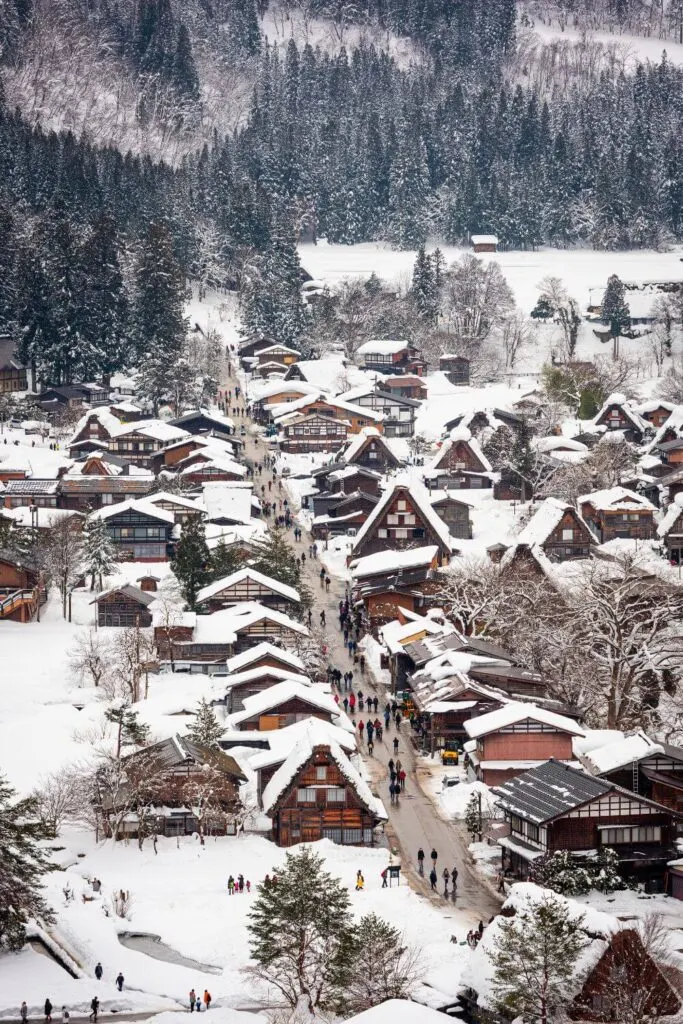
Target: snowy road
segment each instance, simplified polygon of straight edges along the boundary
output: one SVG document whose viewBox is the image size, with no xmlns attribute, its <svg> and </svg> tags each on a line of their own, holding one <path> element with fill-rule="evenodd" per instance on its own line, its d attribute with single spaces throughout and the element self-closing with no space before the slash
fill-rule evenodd
<svg viewBox="0 0 683 1024">
<path fill-rule="evenodd" d="M 458 826 L 441 818 L 435 805 L 420 787 L 416 772 L 429 773 L 429 768 L 419 767 L 408 734 L 409 726 L 406 721 L 400 737 L 399 755 L 407 774 L 406 790 L 398 805 L 391 805 L 388 790 L 387 764 L 393 752 L 394 727 L 389 730 L 381 743 L 376 743 L 373 756 L 368 756 L 365 744 L 361 744 L 361 751 L 374 784 L 373 789 L 383 800 L 389 816 L 386 831 L 389 844 L 400 852 L 403 876 L 415 891 L 441 906 L 456 909 L 467 916 L 473 926 L 481 919 L 485 923 L 499 911 L 501 902 L 473 870 L 465 844 L 466 835 L 459 831 Z M 345 596 L 345 586 L 342 580 L 331 575 L 330 592 L 319 589 L 320 561 L 306 562 L 305 573 L 314 601 L 314 622 L 318 621 L 320 612 L 325 609 L 330 663 L 344 672 L 353 667 L 343 644 L 343 637 L 338 627 L 338 605 Z M 437 871 L 439 877 L 445 866 L 458 869 L 458 890 L 455 900 L 443 897 L 443 882 L 439 881 L 438 893 L 431 893 L 428 877 L 420 877 L 417 870 L 416 852 L 422 845 L 428 860 L 432 847 L 438 852 Z M 367 671 L 361 682 L 354 678 L 355 689 L 372 690 L 377 696 L 383 709 L 386 695 Z M 246 435 L 245 455 L 257 463 L 266 451 L 262 442 L 257 444 L 251 434 Z M 307 551 L 311 538 L 305 532 L 300 549 Z M 227 377 L 222 387 L 234 388 L 235 380 Z M 250 424 L 245 416 L 239 416 L 236 422 Z M 290 542 L 297 547 L 290 532 Z M 245 408 L 241 400 L 238 407 Z M 439 771 L 435 761 L 434 770 Z"/>
</svg>

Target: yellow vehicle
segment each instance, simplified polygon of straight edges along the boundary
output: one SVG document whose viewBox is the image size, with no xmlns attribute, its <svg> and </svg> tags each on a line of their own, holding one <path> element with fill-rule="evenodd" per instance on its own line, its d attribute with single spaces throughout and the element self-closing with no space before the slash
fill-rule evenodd
<svg viewBox="0 0 683 1024">
<path fill-rule="evenodd" d="M 459 746 L 455 740 L 447 740 L 442 750 L 442 765 L 457 765 L 459 760 Z"/>
</svg>

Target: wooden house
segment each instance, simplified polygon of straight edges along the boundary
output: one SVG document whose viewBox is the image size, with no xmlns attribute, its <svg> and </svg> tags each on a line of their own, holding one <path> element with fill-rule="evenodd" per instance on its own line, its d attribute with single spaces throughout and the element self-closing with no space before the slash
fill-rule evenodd
<svg viewBox="0 0 683 1024">
<path fill-rule="evenodd" d="M 651 539 L 654 534 L 654 517 L 655 507 L 649 500 L 633 491 L 620 486 L 616 486 L 606 490 L 594 492 L 579 497 L 578 502 L 581 514 L 600 544 L 616 539 Z"/>
<path fill-rule="evenodd" d="M 326 511 L 320 515 L 315 515 L 311 528 L 313 538 L 326 540 L 331 537 L 343 534 L 355 535 L 369 516 L 373 512 L 379 501 L 378 497 L 359 490 L 350 494 L 340 493 L 329 496 L 332 500 L 326 502 Z"/>
<path fill-rule="evenodd" d="M 110 436 L 108 451 L 122 460 L 144 468 L 152 468 L 155 454 L 170 443 L 188 436 L 188 432 L 165 421 L 159 420 L 143 420 L 135 422 L 123 424 Z"/>
<path fill-rule="evenodd" d="M 679 492 L 671 502 L 657 528 L 657 536 L 663 544 L 667 557 L 672 564 L 680 565 L 683 560 L 683 496 Z"/>
<path fill-rule="evenodd" d="M 683 468 L 683 438 L 676 437 L 666 441 L 658 442 L 654 447 L 654 451 L 661 459 L 666 471 L 671 472 Z"/>
<path fill-rule="evenodd" d="M 493 496 L 495 500 L 508 501 L 518 501 L 525 502 L 533 500 L 534 493 L 532 484 L 511 467 L 506 467 L 501 472 L 499 478 L 493 485 Z"/>
<path fill-rule="evenodd" d="M 275 773 L 263 791 L 263 810 L 272 820 L 272 836 L 277 845 L 286 847 L 303 842 L 314 842 L 326 838 L 343 845 L 374 846 L 374 828 L 387 817 L 382 802 L 373 795 L 367 783 L 339 745 L 324 736 L 317 738 L 309 736 L 300 741 L 287 759 Z"/>
<path fill-rule="evenodd" d="M 181 480 L 183 485 L 191 489 L 199 487 L 206 483 L 219 482 L 241 481 L 246 479 L 247 470 L 244 465 L 234 460 L 231 455 L 226 455 L 222 451 L 207 447 L 196 451 L 174 465 L 176 476 Z"/>
<path fill-rule="evenodd" d="M 297 590 L 261 573 L 250 567 L 246 567 L 208 585 L 198 591 L 195 601 L 196 605 L 206 609 L 210 613 L 245 602 L 257 602 L 265 607 L 270 608 L 292 615 L 296 615 L 301 605 L 300 595 Z"/>
<path fill-rule="evenodd" d="M 441 565 L 449 562 L 453 549 L 447 527 L 429 503 L 429 496 L 424 486 L 414 483 L 398 481 L 385 491 L 379 502 L 357 535 L 351 557 L 355 559 L 386 550 L 402 551 L 427 545 L 436 545 L 438 549 L 437 562 Z"/>
<path fill-rule="evenodd" d="M 155 596 L 131 584 L 124 584 L 101 592 L 89 603 L 97 605 L 97 621 L 98 627 L 135 627 L 146 628 L 152 626 L 152 614 L 148 607 L 156 600 Z"/>
<path fill-rule="evenodd" d="M 104 406 L 86 411 L 77 423 L 71 436 L 66 445 L 71 456 L 75 457 L 91 443 L 97 442 L 94 450 L 107 451 L 111 436 L 121 429 L 122 423 L 118 416 L 113 413 L 110 407 Z"/>
<path fill-rule="evenodd" d="M 58 416 L 67 409 L 76 409 L 89 406 L 107 405 L 109 401 L 109 395 L 108 390 L 98 384 L 71 383 L 46 387 L 38 396 L 36 401 L 40 408 L 51 418 Z"/>
<path fill-rule="evenodd" d="M 426 399 L 428 395 L 428 391 L 427 386 L 423 378 L 406 374 L 407 375 L 385 376 L 379 380 L 377 385 L 380 390 L 390 394 L 422 401 Z"/>
<path fill-rule="evenodd" d="M 301 353 L 297 350 L 280 343 L 266 346 L 255 351 L 254 356 L 257 366 L 261 367 L 265 364 L 273 364 L 280 369 L 285 368 L 297 362 Z"/>
<path fill-rule="evenodd" d="M 282 381 L 274 381 L 259 388 L 257 395 L 251 401 L 252 417 L 261 424 L 269 423 L 271 419 L 271 410 L 281 405 L 291 404 L 309 395 L 318 393 L 318 389 L 305 382 L 293 382 L 289 383 L 283 379 Z M 293 364 L 292 369 L 296 368 L 297 364 Z"/>
<path fill-rule="evenodd" d="M 145 499 L 127 501 L 111 506 L 102 507 L 92 514 L 104 521 L 109 536 L 115 547 L 117 559 L 121 561 L 164 561 L 170 558 L 174 518 L 171 513 L 155 506 Z"/>
<path fill-rule="evenodd" d="M 99 773 L 96 784 L 96 811 L 104 835 L 111 836 L 117 832 L 118 839 L 157 835 L 169 837 L 194 834 L 211 835 L 236 834 L 241 801 L 239 787 L 248 780 L 233 757 L 224 752 L 195 743 L 186 736 L 175 735 L 122 758 L 123 785 L 118 780 L 116 788 L 109 785 L 106 773 Z M 197 811 L 197 793 L 208 790 L 210 785 L 213 793 L 206 811 Z"/>
<path fill-rule="evenodd" d="M 320 742 L 335 742 L 347 756 L 352 757 L 357 754 L 357 746 L 355 736 L 346 730 L 317 718 L 309 718 L 277 730 L 270 730 L 257 736 L 265 742 L 265 748 L 249 758 L 249 766 L 256 774 L 257 783 L 256 788 L 259 807 L 263 808 L 263 794 L 266 787 L 275 774 L 291 754 L 293 749 L 304 739 L 309 742 L 314 739 Z M 245 734 L 231 734 L 230 740 L 241 736 Z"/>
<path fill-rule="evenodd" d="M 423 612 L 430 589 L 435 588 L 436 570 L 439 550 L 436 544 L 400 552 L 391 550 L 355 560 L 351 564 L 353 595 L 355 600 L 362 600 L 371 631 L 376 635 L 380 627 L 397 618 L 400 608 L 415 612 Z"/>
<path fill-rule="evenodd" d="M 673 403 L 660 399 L 656 399 L 649 402 L 644 403 L 636 408 L 636 412 L 640 417 L 651 425 L 654 429 L 659 430 L 669 419 L 675 407 Z"/>
<path fill-rule="evenodd" d="M 671 809 L 620 787 L 609 781 L 589 775 L 553 758 L 497 786 L 493 793 L 509 828 L 509 836 L 498 839 L 503 850 L 503 868 L 521 879 L 528 877 L 536 860 L 555 851 L 567 851 L 580 857 L 603 848 L 612 848 L 618 856 L 620 873 L 626 878 L 650 883 L 654 887 L 663 888 L 667 862 L 677 855 L 674 844 L 677 815 Z"/>
<path fill-rule="evenodd" d="M 666 973 L 666 968 L 661 969 L 644 943 L 640 933 L 636 928 L 624 926 L 602 943 L 604 950 L 598 953 L 597 962 L 590 965 L 582 980 L 580 992 L 575 995 L 566 1012 L 570 1020 L 586 1024 L 624 1021 L 624 1008 L 627 1012 L 634 1011 L 641 1020 L 657 1021 L 667 1017 L 677 1017 L 682 1005 L 681 998 Z"/>
<path fill-rule="evenodd" d="M 178 428 L 193 436 L 208 436 L 212 439 L 229 439 L 234 443 L 235 425 L 231 418 L 215 411 L 202 408 L 186 412 L 182 415 L 170 421 L 171 426 Z"/>
<path fill-rule="evenodd" d="M 470 239 L 472 247 L 474 253 L 496 253 L 499 242 L 498 237 L 493 234 L 471 234 Z"/>
<path fill-rule="evenodd" d="M 580 760 L 588 772 L 653 800 L 683 814 L 683 748 L 652 740 L 641 729 L 632 734 L 618 738 L 580 755 Z"/>
<path fill-rule="evenodd" d="M 517 542 L 530 545 L 539 545 L 550 560 L 555 562 L 588 557 L 594 538 L 589 528 L 575 508 L 567 503 L 551 497 L 545 499 L 538 507 L 532 517 L 518 536 Z"/>
<path fill-rule="evenodd" d="M 19 360 L 16 353 L 16 344 L 13 338 L 7 334 L 0 334 L 0 394 L 9 394 L 28 390 L 29 384 L 27 368 Z"/>
<path fill-rule="evenodd" d="M 136 582 L 140 590 L 147 593 L 154 593 L 158 591 L 158 586 L 161 578 L 150 573 L 147 573 L 137 578 Z"/>
<path fill-rule="evenodd" d="M 330 493 L 334 495 L 351 494 L 360 491 L 371 496 L 379 496 L 382 473 L 358 464 L 353 463 L 348 465 L 342 465 L 338 468 L 333 468 L 328 477 L 328 485 Z"/>
<path fill-rule="evenodd" d="M 365 427 L 374 426 L 382 433 L 383 415 L 370 408 L 364 408 L 354 403 L 346 401 L 340 398 L 333 398 L 321 391 L 313 395 L 309 395 L 282 408 L 273 410 L 273 414 L 276 424 L 283 426 L 296 416 L 321 415 L 329 419 L 341 421 L 347 424 L 348 433 L 353 434 L 357 433 Z"/>
<path fill-rule="evenodd" d="M 470 381 L 470 360 L 466 357 L 448 353 L 439 356 L 439 370 L 444 373 L 450 383 L 456 386 L 469 385 Z"/>
<path fill-rule="evenodd" d="M 304 662 L 293 652 L 266 642 L 261 642 L 255 646 L 248 648 L 230 658 L 225 664 L 229 674 L 265 667 L 277 667 L 290 672 L 292 674 L 301 674 L 305 672 Z"/>
<path fill-rule="evenodd" d="M 231 673 L 225 680 L 225 692 L 223 701 L 227 714 L 232 715 L 245 710 L 245 701 L 260 694 L 285 681 L 295 682 L 303 686 L 310 686 L 311 682 L 309 677 L 293 670 L 267 665 L 253 668 L 247 668 L 239 672 Z"/>
<path fill-rule="evenodd" d="M 340 396 L 342 401 L 350 402 L 361 408 L 370 409 L 383 416 L 382 428 L 384 434 L 388 437 L 409 437 L 413 435 L 416 413 L 420 406 L 419 400 L 401 396 L 400 394 L 383 390 L 380 382 L 375 385 L 368 385 L 353 389 Z"/>
<path fill-rule="evenodd" d="M 425 470 L 425 480 L 432 486 L 453 490 L 491 488 L 493 481 L 493 471 L 491 465 L 468 428 L 458 427 L 451 430 L 449 437 L 443 443 L 439 451 Z"/>
<path fill-rule="evenodd" d="M 401 467 L 401 461 L 376 427 L 366 427 L 348 440 L 347 444 L 339 453 L 339 459 L 349 465 L 359 465 L 384 475 Z"/>
<path fill-rule="evenodd" d="M 204 510 L 197 501 L 172 492 L 158 491 L 146 498 L 148 504 L 173 514 L 175 524 L 184 525 L 188 520 L 204 515 Z"/>
<path fill-rule="evenodd" d="M 345 441 L 350 432 L 349 425 L 347 421 L 329 417 L 321 413 L 313 413 L 297 416 L 283 426 L 280 445 L 281 450 L 287 452 L 308 452 L 333 450 Z"/>
<path fill-rule="evenodd" d="M 42 603 L 46 597 L 40 571 L 26 561 L 18 561 L 12 556 L 0 552 L 0 619 L 24 622 L 31 621 L 36 613 L 39 601 Z"/>
<path fill-rule="evenodd" d="M 145 497 L 153 488 L 155 481 L 154 477 L 149 471 L 139 470 L 132 472 L 129 465 L 121 466 L 108 462 L 102 452 L 93 452 L 81 462 L 75 463 L 68 472 L 61 476 L 59 482 L 59 503 L 61 507 L 86 512 L 125 501 Z"/>
<path fill-rule="evenodd" d="M 57 508 L 59 501 L 60 482 L 56 479 L 49 479 L 31 477 L 22 479 L 11 479 L 6 482 L 2 495 L 3 503 L 6 508 L 14 508 L 31 505 L 41 508 Z"/>
<path fill-rule="evenodd" d="M 638 444 L 642 442 L 645 431 L 649 425 L 639 415 L 623 395 L 615 393 L 609 396 L 596 416 L 594 422 L 596 426 L 604 426 L 608 431 L 623 430 L 626 439 Z"/>
<path fill-rule="evenodd" d="M 439 517 L 447 526 L 451 537 L 458 539 L 472 539 L 472 523 L 470 517 L 471 506 L 455 497 L 447 491 L 443 495 L 433 498 L 431 502 L 433 508 Z"/>
<path fill-rule="evenodd" d="M 424 363 L 421 357 L 419 349 L 408 341 L 388 340 L 373 340 L 365 343 L 359 347 L 356 353 L 361 367 L 366 370 L 392 375 L 399 373 L 407 373 L 414 375 L 421 376 L 424 368 Z"/>
<path fill-rule="evenodd" d="M 499 709 L 464 723 L 470 741 L 466 745 L 468 773 L 471 779 L 477 779 L 489 785 L 499 784 L 552 758 L 562 761 L 574 760 L 572 741 L 574 737 L 584 735 L 584 731 L 574 720 L 539 707 L 517 701 L 511 701 Z"/>
<path fill-rule="evenodd" d="M 273 337 L 262 335 L 252 337 L 240 344 L 237 355 L 239 360 L 244 363 L 254 358 L 258 350 L 277 344 L 277 339 Z"/>
<path fill-rule="evenodd" d="M 328 693 L 313 685 L 304 677 L 286 677 L 267 688 L 242 699 L 242 709 L 230 716 L 227 724 L 230 729 L 240 731 L 266 731 L 281 729 L 309 718 L 319 719 L 327 723 L 340 725 L 353 734 L 353 727 L 340 707 Z"/>
</svg>

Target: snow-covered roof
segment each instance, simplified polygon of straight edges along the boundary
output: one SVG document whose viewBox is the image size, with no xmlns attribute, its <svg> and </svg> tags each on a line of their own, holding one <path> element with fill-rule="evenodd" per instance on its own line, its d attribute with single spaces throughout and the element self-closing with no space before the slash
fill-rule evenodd
<svg viewBox="0 0 683 1024">
<path fill-rule="evenodd" d="M 285 760 L 302 737 L 309 736 L 312 732 L 316 738 L 325 733 L 344 750 L 352 754 L 356 751 L 357 746 L 355 734 L 350 733 L 338 726 L 320 719 L 310 717 L 280 729 L 269 730 L 267 735 L 269 750 L 260 750 L 249 758 L 250 767 L 255 770 L 261 769 Z"/>
<path fill-rule="evenodd" d="M 99 422 L 108 434 L 112 437 L 122 426 L 120 419 L 110 411 L 109 406 L 101 406 L 86 411 L 77 422 L 70 439 L 66 442 L 66 447 L 70 447 L 75 441 L 78 436 L 88 423 L 94 421 Z M 117 409 L 122 407 L 118 404 Z"/>
<path fill-rule="evenodd" d="M 204 511 L 202 505 L 197 499 L 190 499 L 178 494 L 172 492 L 158 491 L 151 495 L 147 496 L 145 500 L 152 504 L 161 505 L 164 501 L 188 510 Z"/>
<path fill-rule="evenodd" d="M 602 775 L 624 766 L 629 766 L 645 757 L 656 754 L 663 753 L 663 747 L 648 737 L 641 729 L 640 730 L 633 735 L 624 737 L 592 750 L 581 757 L 581 761 L 591 774 Z"/>
<path fill-rule="evenodd" d="M 231 674 L 223 680 L 226 690 L 230 690 L 246 683 L 253 682 L 269 675 L 279 682 L 287 680 L 297 682 L 307 686 L 311 684 L 311 680 L 309 676 L 301 674 L 292 670 L 277 666 L 259 666 Z"/>
<path fill-rule="evenodd" d="M 46 447 L 35 447 L 21 445 L 8 445 L 0 451 L 0 462 L 3 472 L 24 472 L 29 478 L 45 480 L 49 479 L 56 480 L 65 470 L 69 470 L 74 465 L 73 460 Z"/>
<path fill-rule="evenodd" d="M 263 806 L 266 814 L 275 806 L 280 797 L 287 789 L 298 772 L 314 754 L 316 747 L 329 748 L 332 757 L 341 773 L 353 788 L 364 805 L 379 819 L 386 820 L 387 815 L 381 800 L 373 795 L 368 784 L 362 777 L 338 744 L 322 729 L 318 729 L 314 722 L 306 735 L 299 740 L 294 749 L 270 780 L 263 793 Z"/>
<path fill-rule="evenodd" d="M 212 469 L 225 473 L 229 473 L 238 478 L 246 478 L 247 468 L 233 459 L 229 455 L 219 451 L 207 448 L 202 450 L 201 454 L 207 458 L 201 461 L 194 460 L 189 464 L 179 466 L 179 475 L 182 476 L 200 473 Z"/>
<path fill-rule="evenodd" d="M 351 563 L 350 567 L 354 578 L 360 578 L 394 570 L 420 567 L 429 565 L 437 558 L 438 548 L 435 544 L 403 551 L 389 550 L 380 552 L 357 559 Z"/>
<path fill-rule="evenodd" d="M 242 710 L 228 717 L 230 728 L 294 699 L 299 699 L 315 708 L 328 712 L 332 718 L 349 731 L 353 731 L 353 727 L 341 708 L 336 703 L 330 694 L 325 692 L 318 686 L 303 683 L 298 680 L 286 679 L 258 693 L 244 699 Z"/>
<path fill-rule="evenodd" d="M 583 735 L 584 731 L 574 720 L 531 704 L 513 701 L 496 710 L 469 720 L 465 721 L 464 726 L 468 736 L 474 739 L 529 719 L 555 728 L 561 731 L 577 735 Z"/>
<path fill-rule="evenodd" d="M 607 511 L 618 509 L 647 510 L 655 511 L 655 507 L 647 498 L 631 490 L 621 486 L 617 486 L 601 490 L 579 496 L 578 501 L 579 505 L 587 503 L 593 506 L 596 510 Z"/>
<path fill-rule="evenodd" d="M 201 604 L 230 587 L 248 580 L 265 587 L 273 590 L 289 600 L 296 602 L 300 602 L 300 596 L 297 590 L 250 567 L 246 567 L 212 583 L 200 590 L 196 596 L 196 603 Z"/>
<path fill-rule="evenodd" d="M 425 521 L 438 537 L 447 552 L 453 552 L 448 527 L 431 506 L 430 497 L 426 488 L 407 475 L 402 474 L 392 480 L 392 486 L 385 491 L 382 497 L 362 526 L 355 539 L 354 550 L 358 548 L 362 540 L 374 526 L 377 521 L 384 513 L 391 502 L 397 489 L 402 488 L 407 489 L 411 500 Z"/>
<path fill-rule="evenodd" d="M 251 488 L 232 487 L 230 482 L 207 482 L 202 485 L 202 499 L 209 521 L 225 518 L 237 523 L 250 524 L 253 510 L 253 493 Z"/>
<path fill-rule="evenodd" d="M 104 506 L 91 513 L 91 517 L 102 519 L 104 520 L 128 510 L 139 512 L 167 523 L 173 524 L 175 520 L 173 514 L 169 511 L 155 505 L 150 499 L 145 497 L 138 499 L 131 499 L 108 506 Z"/>
<path fill-rule="evenodd" d="M 10 508 L 0 508 L 0 516 L 13 521 L 15 526 L 25 528 L 51 528 L 62 520 L 75 517 L 80 519 L 84 518 L 84 514 L 72 509 L 61 509 L 46 507 L 26 505 Z"/>
<path fill-rule="evenodd" d="M 294 653 L 276 646 L 268 642 L 263 642 L 228 659 L 226 665 L 230 674 L 241 671 L 247 666 L 267 656 L 271 656 L 284 662 L 296 669 L 304 670 L 305 666 L 302 660 Z"/>
<path fill-rule="evenodd" d="M 661 408 L 670 412 L 673 412 L 674 408 L 676 407 L 674 403 L 661 399 L 652 399 L 638 405 L 635 407 L 638 414 L 642 416 L 648 413 L 653 413 Z"/>
<path fill-rule="evenodd" d="M 309 395 L 290 403 L 283 403 L 272 410 L 273 416 L 276 421 L 282 421 L 284 417 L 290 418 L 296 412 L 305 412 L 309 406 L 319 401 L 324 402 L 332 407 L 356 416 L 360 416 L 380 422 L 385 419 L 384 415 L 366 407 L 361 407 L 326 394 L 320 393 Z"/>
<path fill-rule="evenodd" d="M 410 1000 L 398 999 L 390 999 L 346 1019 L 346 1024 L 443 1024 L 444 1014 L 440 1011 Z"/>
<path fill-rule="evenodd" d="M 374 427 L 365 427 L 355 435 L 352 436 L 342 453 L 342 457 L 344 461 L 350 462 L 358 453 L 367 440 L 372 437 L 377 438 L 383 438 L 378 429 Z"/>
<path fill-rule="evenodd" d="M 468 427 L 461 425 L 451 429 L 449 436 L 444 442 L 425 471 L 425 475 L 429 475 L 432 471 L 436 471 L 437 467 L 447 456 L 450 450 L 455 444 L 462 443 L 466 444 L 481 464 L 484 472 L 489 473 L 493 471 L 490 462 L 484 454 L 477 440 L 472 434 Z"/>
<path fill-rule="evenodd" d="M 255 402 L 265 403 L 267 399 L 281 394 L 296 393 L 303 395 L 316 393 L 319 389 L 315 385 L 303 380 L 277 381 L 263 381 L 259 379 L 249 383 L 249 392 Z"/>
<path fill-rule="evenodd" d="M 485 244 L 489 244 L 498 245 L 498 236 L 491 234 L 472 234 L 470 238 L 472 245 Z"/>
<path fill-rule="evenodd" d="M 357 355 L 380 354 L 389 355 L 394 354 L 398 354 L 409 346 L 411 342 L 404 340 L 371 340 L 360 346 L 357 350 Z"/>
<path fill-rule="evenodd" d="M 546 542 L 551 533 L 555 530 L 568 510 L 572 511 L 584 526 L 586 525 L 580 515 L 570 504 L 549 496 L 538 506 L 536 511 L 517 538 L 517 542 L 532 545 L 537 544 L 541 545 Z"/>
<path fill-rule="evenodd" d="M 168 442 L 191 436 L 189 432 L 166 421 L 157 419 L 149 419 L 130 422 L 122 424 L 117 421 L 117 428 L 111 432 L 111 437 L 122 437 L 130 433 L 136 433 L 149 438 L 163 442 Z"/>
<path fill-rule="evenodd" d="M 611 406 L 616 405 L 620 407 L 626 417 L 631 423 L 635 429 L 642 433 L 644 431 L 649 428 L 649 424 L 641 418 L 624 395 L 620 393 L 616 392 L 608 396 L 603 405 L 593 420 L 593 425 L 600 425 L 600 420 Z"/>
<path fill-rule="evenodd" d="M 581 442 L 559 436 L 546 436 L 532 439 L 532 447 L 537 451 L 543 453 L 553 453 L 559 451 L 566 451 L 578 453 L 588 453 L 589 450 L 587 446 Z"/>
<path fill-rule="evenodd" d="M 436 635 L 444 633 L 444 627 L 430 619 L 410 612 L 405 608 L 402 613 L 409 621 L 402 623 L 397 619 L 385 624 L 380 629 L 380 635 L 389 652 L 393 654 L 402 652 L 404 644 L 417 634 L 422 633 Z"/>
<path fill-rule="evenodd" d="M 661 538 L 665 537 L 672 528 L 679 517 L 683 512 L 683 491 L 674 496 L 657 528 L 657 535 Z"/>
</svg>

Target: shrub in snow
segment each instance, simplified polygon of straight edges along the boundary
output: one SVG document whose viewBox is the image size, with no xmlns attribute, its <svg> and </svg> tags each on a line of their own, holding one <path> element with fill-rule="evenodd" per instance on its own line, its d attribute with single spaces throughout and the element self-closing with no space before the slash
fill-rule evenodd
<svg viewBox="0 0 683 1024">
<path fill-rule="evenodd" d="M 607 893 L 627 888 L 626 884 L 618 873 L 618 857 L 614 850 L 604 847 L 595 860 L 579 860 L 573 857 L 570 851 L 557 851 L 536 862 L 535 869 L 535 879 L 539 885 L 566 896 L 584 895 L 594 889 Z"/>
</svg>

